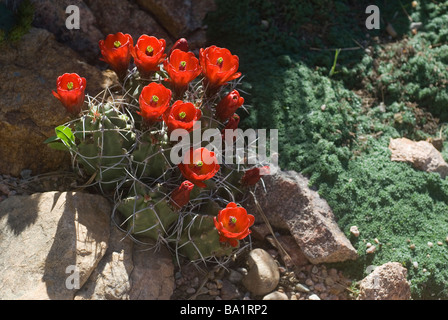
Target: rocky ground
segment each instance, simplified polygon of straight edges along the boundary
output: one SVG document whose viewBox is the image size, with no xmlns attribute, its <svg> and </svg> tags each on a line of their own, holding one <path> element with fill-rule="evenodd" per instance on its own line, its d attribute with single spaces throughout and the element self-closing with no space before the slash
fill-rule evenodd
<svg viewBox="0 0 448 320">
<path fill-rule="evenodd" d="M 78 299 L 128 299 L 134 297 L 157 299 L 188 300 L 344 300 L 358 299 L 368 291 L 368 285 L 358 284 L 345 276 L 343 270 L 328 266 L 324 263 L 311 263 L 290 236 L 274 231 L 274 235 L 270 234 L 265 224 L 259 223 L 252 230 L 251 241 L 240 253 L 222 264 L 207 264 L 182 261 L 178 265 L 170 263 L 166 254 L 161 256 L 154 255 L 146 249 L 133 249 L 132 241 L 116 240 L 124 236 L 115 226 L 111 225 L 110 238 L 106 243 L 109 251 L 104 251 L 98 258 L 98 262 L 93 263 L 87 273 L 91 279 L 84 279 L 82 288 L 73 298 Z M 50 192 L 80 191 L 83 181 L 70 172 L 50 173 L 38 176 L 32 176 L 29 170 L 23 170 L 20 177 L 0 175 L 0 219 L 11 212 L 3 212 L 7 202 L 22 196 L 26 197 L 35 194 L 53 194 Z M 399 265 L 389 278 L 397 277 L 391 286 L 387 279 L 383 284 L 396 299 L 409 299 L 409 285 L 406 280 L 406 271 Z M 136 282 L 150 282 L 153 286 L 153 292 L 142 295 L 141 288 L 132 289 L 132 284 L 127 282 L 129 276 L 114 264 L 125 263 L 132 259 L 132 275 L 143 273 Z M 145 260 L 164 261 L 165 277 L 161 280 L 155 280 L 151 267 L 141 265 L 140 253 L 146 255 Z M 367 299 L 379 299 L 385 288 L 375 290 Z M 41 294 L 26 293 L 27 298 L 42 298 Z M 393 288 L 399 286 L 406 288 L 397 294 Z M 100 285 L 101 280 L 109 284 Z M 8 292 L 8 284 L 3 289 Z M 27 197 L 22 202 L 29 201 Z"/>
</svg>

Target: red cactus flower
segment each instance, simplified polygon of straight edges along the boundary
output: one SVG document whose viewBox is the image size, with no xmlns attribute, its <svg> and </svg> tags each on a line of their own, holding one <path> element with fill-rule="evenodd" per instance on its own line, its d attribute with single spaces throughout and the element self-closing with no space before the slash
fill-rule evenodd
<svg viewBox="0 0 448 320">
<path fill-rule="evenodd" d="M 228 82 L 241 76 L 241 73 L 237 71 L 239 67 L 239 60 L 238 56 L 234 55 L 226 48 L 220 48 L 213 45 L 205 49 L 201 48 L 199 54 L 199 58 L 203 73 L 206 79 L 206 84 L 212 89 L 216 89 L 224 85 Z"/>
<path fill-rule="evenodd" d="M 180 186 L 172 192 L 170 197 L 171 199 L 170 203 L 175 207 L 179 209 L 186 205 L 189 202 L 190 198 L 190 194 L 194 186 L 194 184 L 187 180 L 183 182 L 182 182 Z"/>
<path fill-rule="evenodd" d="M 141 115 L 146 122 L 150 123 L 156 121 L 160 121 L 160 118 L 164 112 L 168 109 L 172 94 L 171 91 L 161 84 L 153 82 L 144 87 L 139 97 L 139 101 L 140 109 L 137 113 Z"/>
<path fill-rule="evenodd" d="M 159 39 L 153 36 L 143 35 L 139 37 L 135 47 L 132 47 L 131 54 L 133 56 L 135 64 L 140 73 L 141 76 L 145 78 L 150 78 L 153 72 L 160 70 L 160 65 L 166 56 L 165 52 L 166 43 L 165 39 Z"/>
<path fill-rule="evenodd" d="M 185 52 L 179 49 L 174 49 L 168 59 L 164 61 L 164 67 L 170 77 L 166 81 L 170 82 L 176 92 L 179 96 L 183 94 L 187 88 L 189 83 L 198 76 L 201 72 L 199 61 L 192 52 Z"/>
<path fill-rule="evenodd" d="M 182 162 L 178 166 L 180 170 L 184 177 L 192 182 L 199 187 L 204 188 L 207 186 L 203 181 L 210 179 L 219 171 L 220 167 L 214 153 L 205 148 L 199 148 L 194 150 L 190 149 L 185 155 Z"/>
<path fill-rule="evenodd" d="M 173 45 L 168 54 L 168 56 L 170 56 L 172 52 L 176 49 L 178 49 L 182 51 L 187 52 L 189 51 L 189 46 L 187 41 L 185 38 L 182 38 L 178 39 L 174 45 Z"/>
<path fill-rule="evenodd" d="M 235 203 L 231 202 L 223 209 L 218 213 L 217 217 L 214 217 L 214 222 L 215 226 L 219 233 L 221 242 L 228 242 L 232 247 L 236 247 L 238 244 L 238 240 L 243 239 L 251 233 L 249 229 L 253 224 L 255 220 L 254 216 L 247 213 L 246 209 L 240 207 Z"/>
<path fill-rule="evenodd" d="M 176 129 L 183 129 L 189 132 L 193 131 L 193 126 L 196 121 L 200 119 L 202 114 L 200 109 L 196 108 L 193 103 L 189 102 L 184 102 L 178 99 L 171 107 L 167 109 L 163 116 L 163 121 L 167 124 L 169 133 Z"/>
<path fill-rule="evenodd" d="M 238 108 L 242 106 L 244 102 L 244 98 L 240 96 L 239 92 L 237 90 L 233 90 L 220 101 L 216 107 L 216 116 L 219 120 L 224 121 L 231 117 L 235 112 Z"/>
<path fill-rule="evenodd" d="M 99 40 L 99 46 L 103 57 L 99 59 L 109 64 L 112 69 L 117 73 L 118 77 L 122 80 L 126 75 L 127 71 L 130 61 L 131 57 L 131 53 L 133 45 L 133 40 L 131 35 L 119 32 L 115 34 L 109 34 L 105 40 Z"/>
<path fill-rule="evenodd" d="M 86 79 L 82 77 L 75 73 L 66 73 L 58 77 L 57 82 L 57 92 L 53 91 L 52 92 L 55 97 L 60 100 L 63 105 L 67 111 L 74 115 L 80 114 L 84 102 L 86 83 Z"/>
<path fill-rule="evenodd" d="M 268 166 L 262 166 L 264 167 L 259 167 L 253 168 L 245 172 L 244 176 L 241 179 L 241 184 L 244 186 L 251 186 L 256 184 L 260 179 L 262 175 L 268 175 L 270 172 L 270 167 Z"/>
</svg>

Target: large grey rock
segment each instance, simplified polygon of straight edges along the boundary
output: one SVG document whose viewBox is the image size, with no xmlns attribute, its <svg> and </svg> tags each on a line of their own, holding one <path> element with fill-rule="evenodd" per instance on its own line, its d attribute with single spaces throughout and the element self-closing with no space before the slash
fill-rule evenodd
<svg viewBox="0 0 448 320">
<path fill-rule="evenodd" d="M 0 144 L 0 173 L 18 176 L 23 169 L 32 169 L 33 175 L 70 168 L 70 158 L 68 153 L 51 149 L 43 143 L 48 138 L 54 135 L 54 128 L 68 121 L 70 117 L 60 102 L 52 94 L 52 90 L 56 90 L 56 83 L 57 77 L 65 73 L 77 73 L 87 80 L 86 94 L 95 96 L 103 89 L 113 83 L 110 77 L 104 72 L 86 63 L 76 52 L 58 43 L 51 33 L 43 29 L 32 28 L 17 44 L 5 44 L 0 55 Z"/>
<path fill-rule="evenodd" d="M 169 300 L 174 290 L 174 267 L 170 253 L 163 246 L 160 251 L 149 250 L 141 245 L 137 245 L 128 237 L 114 226 L 112 226 L 109 247 L 105 255 L 84 286 L 76 293 L 75 300 Z"/>
<path fill-rule="evenodd" d="M 0 299 L 34 299 L 38 300 L 47 299 L 73 299 L 76 292 L 87 280 L 105 253 L 108 245 L 111 207 L 106 199 L 100 196 L 83 193 L 67 192 L 47 192 L 24 196 L 17 196 L 8 198 L 0 203 L 0 271 Z"/>
<path fill-rule="evenodd" d="M 135 44 L 140 36 L 145 34 L 166 40 L 168 49 L 173 43 L 172 38 L 158 22 L 155 18 L 143 10 L 141 10 L 139 6 L 131 1 L 115 0 L 85 0 L 85 2 L 89 7 L 96 18 L 97 22 L 97 26 L 105 36 L 119 32 L 130 34 L 133 38 Z"/>
<path fill-rule="evenodd" d="M 383 265 L 376 267 L 372 273 L 371 273 L 361 281 L 359 285 L 360 289 L 360 293 L 357 299 L 360 300 L 407 300 L 411 299 L 410 284 L 406 279 L 407 275 L 407 269 L 397 262 L 390 262 Z"/>
<path fill-rule="evenodd" d="M 190 41 L 190 37 L 198 36 L 198 31 L 203 30 L 203 21 L 207 13 L 216 9 L 215 0 L 137 0 L 138 4 L 147 11 L 151 13 L 159 22 L 176 40 L 183 37 Z"/>
<path fill-rule="evenodd" d="M 313 264 L 337 262 L 357 259 L 357 252 L 340 229 L 332 211 L 327 202 L 320 197 L 318 193 L 308 187 L 308 179 L 296 172 L 276 170 L 276 174 L 263 176 L 266 192 L 260 182 L 255 194 L 256 198 L 265 215 L 273 227 L 289 231 L 308 260 Z M 256 216 L 256 221 L 263 222 L 262 218 L 258 212 L 254 202 L 251 198 L 246 205 L 247 211 Z"/>
<path fill-rule="evenodd" d="M 390 139 L 389 149 L 391 152 L 391 160 L 393 161 L 406 162 L 411 164 L 416 169 L 428 172 L 438 172 L 443 179 L 448 175 L 448 165 L 443 158 L 442 154 L 434 147 L 434 145 L 427 141 L 413 141 L 405 138 Z"/>
<path fill-rule="evenodd" d="M 83 56 L 89 63 L 97 63 L 100 52 L 98 45 L 98 41 L 104 38 L 104 35 L 98 27 L 96 18 L 88 6 L 81 0 L 31 0 L 35 12 L 33 24 L 36 27 L 45 29 L 54 34 L 57 40 L 68 46 Z M 66 10 L 69 5 L 75 5 L 79 10 L 79 17 L 80 29 L 68 29 L 66 26 L 66 20 L 72 12 L 66 13 Z"/>
</svg>

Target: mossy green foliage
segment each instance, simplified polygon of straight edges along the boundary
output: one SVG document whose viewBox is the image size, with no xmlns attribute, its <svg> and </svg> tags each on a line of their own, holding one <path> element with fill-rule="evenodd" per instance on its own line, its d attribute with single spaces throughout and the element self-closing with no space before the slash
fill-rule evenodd
<svg viewBox="0 0 448 320">
<path fill-rule="evenodd" d="M 19 40 L 22 36 L 28 32 L 31 27 L 32 22 L 34 17 L 34 8 L 29 0 L 23 0 L 20 4 L 15 10 L 8 8 L 4 3 L 0 3 L 0 45 L 5 41 L 13 42 Z"/>
<path fill-rule="evenodd" d="M 407 267 L 413 298 L 422 299 L 448 298 L 448 272 L 446 265 L 448 254 L 448 182 L 435 173 L 421 172 L 404 163 L 391 162 L 388 147 L 390 138 L 406 137 L 417 140 L 433 137 L 447 138 L 448 129 L 444 124 L 448 103 L 446 84 L 448 78 L 446 40 L 448 1 L 418 1 L 418 6 L 413 8 L 410 1 L 377 1 L 382 19 L 380 30 L 367 30 L 364 25 L 366 17 L 365 9 L 372 1 L 337 1 L 323 0 L 305 1 L 217 0 L 218 10 L 208 16 L 209 37 L 215 44 L 228 48 L 240 57 L 240 69 L 245 76 L 245 98 L 250 114 L 239 111 L 244 120 L 241 126 L 279 129 L 279 160 L 282 168 L 295 170 L 306 174 L 311 178 L 310 182 L 329 203 L 337 218 L 340 227 L 352 241 L 360 256 L 357 261 L 344 264 L 344 268 L 357 280 L 365 276 L 366 267 L 393 261 L 401 262 Z M 423 26 L 414 36 L 409 29 L 409 15 L 414 22 L 422 22 Z M 398 39 L 392 39 L 384 29 L 387 22 L 391 23 L 399 35 Z M 359 238 L 350 237 L 349 227 L 356 224 L 362 233 Z M 339 54 L 334 75 L 329 76 L 337 48 L 343 49 Z M 367 241 L 379 247 L 373 255 L 365 254 Z M 413 261 L 418 263 L 418 269 L 413 268 Z M 362 45 L 361 49 L 346 50 Z M 415 251 L 408 247 L 415 243 Z M 354 92 L 361 92 L 365 95 L 361 97 Z M 427 242 L 432 242 L 434 246 L 429 248 Z M 445 147 L 441 154 L 448 155 Z M 371 54 L 365 51 L 369 45 Z M 374 243 L 376 237 L 381 245 Z"/>
</svg>

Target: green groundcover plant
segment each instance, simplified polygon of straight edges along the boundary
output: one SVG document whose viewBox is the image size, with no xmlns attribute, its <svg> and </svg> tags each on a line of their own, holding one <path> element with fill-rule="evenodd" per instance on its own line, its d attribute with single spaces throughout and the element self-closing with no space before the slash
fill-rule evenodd
<svg viewBox="0 0 448 320">
<path fill-rule="evenodd" d="M 391 138 L 407 137 L 415 140 L 446 139 L 448 133 L 446 124 L 448 100 L 446 84 L 448 74 L 446 55 L 447 51 L 448 1 L 377 1 L 381 14 L 381 29 L 367 30 L 365 26 L 365 10 L 371 1 L 326 0 L 298 1 L 225 0 L 217 1 L 218 9 L 209 14 L 207 21 L 210 39 L 239 53 L 246 79 L 242 86 L 247 92 L 247 104 L 252 106 L 250 115 L 239 109 L 242 126 L 279 128 L 279 161 L 282 169 L 293 169 L 310 176 L 310 184 L 328 201 L 336 216 L 340 227 L 353 243 L 360 256 L 358 260 L 340 265 L 354 280 L 360 280 L 374 267 L 390 261 L 401 262 L 407 269 L 414 299 L 448 299 L 447 241 L 448 229 L 448 182 L 436 174 L 417 171 L 407 164 L 391 162 L 388 147 Z M 359 238 L 352 237 L 349 230 L 352 225 L 357 225 L 361 233 Z M 378 248 L 374 254 L 366 254 L 366 243 L 376 244 Z M 409 28 L 412 22 L 420 22 L 418 29 Z M 395 39 L 389 34 L 391 25 L 396 33 Z M 446 159 L 446 147 L 440 150 Z"/>
</svg>

